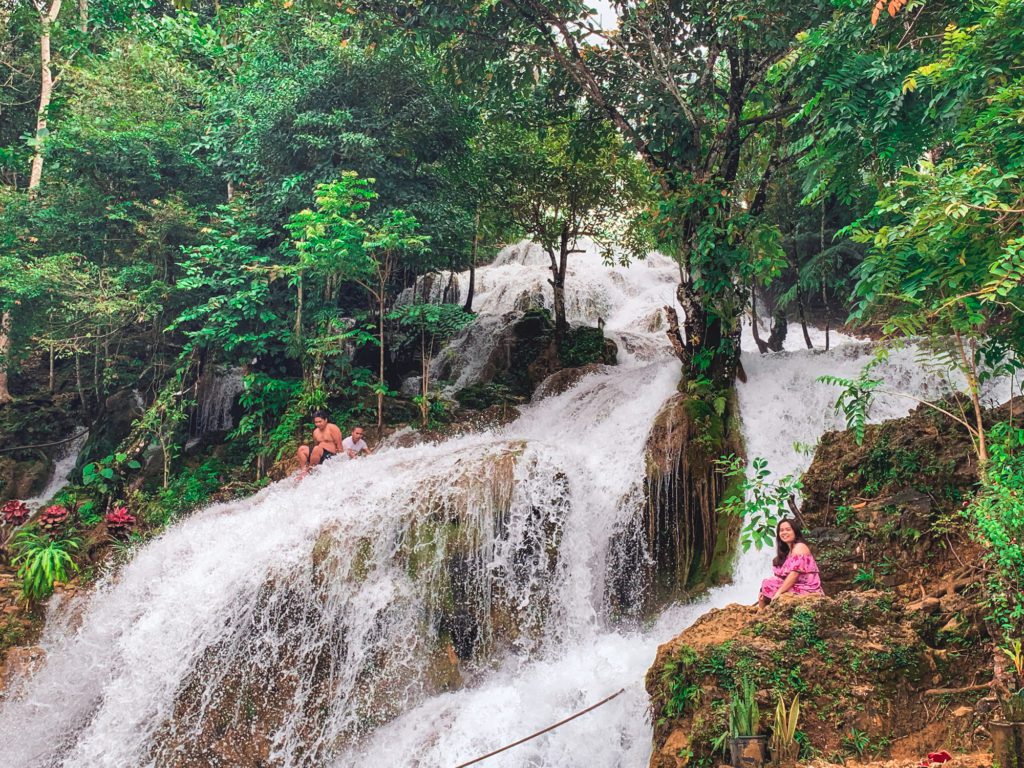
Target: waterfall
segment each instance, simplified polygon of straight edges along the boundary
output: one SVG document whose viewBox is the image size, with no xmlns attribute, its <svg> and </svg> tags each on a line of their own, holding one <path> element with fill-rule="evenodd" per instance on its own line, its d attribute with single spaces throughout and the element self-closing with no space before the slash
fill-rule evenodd
<svg viewBox="0 0 1024 768">
<path fill-rule="evenodd" d="M 410 448 L 387 448 L 366 459 L 328 461 L 300 484 L 288 478 L 245 500 L 211 506 L 174 526 L 97 584 L 74 633 L 52 623 L 43 640 L 48 662 L 0 708 L 0 764 L 32 767 L 241 765 L 448 768 L 518 739 L 624 687 L 627 692 L 595 712 L 487 762 L 488 768 L 644 766 L 649 756 L 651 732 L 643 679 L 658 647 L 711 607 L 753 599 L 768 562 L 764 552 L 740 555 L 734 581 L 687 605 L 673 605 L 648 628 L 614 622 L 606 590 L 610 542 L 643 508 L 644 449 L 653 418 L 678 385 L 679 369 L 664 338 L 661 306 L 674 301 L 677 267 L 657 253 L 629 268 L 604 266 L 594 249 L 572 259 L 567 287 L 572 321 L 600 317 L 620 348 L 620 366 L 599 368 L 568 390 L 525 406 L 516 421 L 493 431 Z M 854 373 L 870 354 L 870 346 L 839 337 L 831 352 L 798 351 L 742 356 L 748 379 L 738 392 L 748 454 L 766 456 L 776 472 L 800 471 L 810 458 L 793 444 L 813 445 L 824 430 L 840 426 L 831 406 L 836 392 L 812 382 L 820 373 Z M 481 324 L 512 313 L 524 289 L 544 294 L 548 268 L 533 248 L 520 244 L 477 272 Z M 894 354 L 889 373 L 901 389 L 923 393 L 926 379 L 910 351 Z M 464 336 L 456 375 L 471 379 L 473 360 L 486 353 L 487 339 Z M 876 418 L 904 415 L 913 401 L 882 399 Z"/>
<path fill-rule="evenodd" d="M 61 455 L 54 463 L 52 474 L 47 484 L 35 497 L 24 500 L 30 508 L 35 508 L 51 500 L 67 484 L 76 465 L 82 449 L 88 435 L 88 431 L 84 431 L 64 445 Z"/>
<path fill-rule="evenodd" d="M 239 394 L 243 391 L 244 385 L 241 368 L 231 368 L 226 370 L 216 369 L 202 376 L 198 393 L 193 432 L 197 436 L 215 432 L 223 432 L 232 429 L 234 425 L 232 411 Z"/>
</svg>

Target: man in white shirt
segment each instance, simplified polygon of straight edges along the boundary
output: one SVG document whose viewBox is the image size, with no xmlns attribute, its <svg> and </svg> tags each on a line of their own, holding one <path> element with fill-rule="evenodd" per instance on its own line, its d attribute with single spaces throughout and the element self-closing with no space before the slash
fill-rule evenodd
<svg viewBox="0 0 1024 768">
<path fill-rule="evenodd" d="M 369 455 L 373 454 L 363 439 L 364 431 L 361 427 L 355 427 L 352 432 L 351 436 L 345 438 L 342 442 L 342 451 L 350 458 L 356 458 L 362 453 Z"/>
</svg>

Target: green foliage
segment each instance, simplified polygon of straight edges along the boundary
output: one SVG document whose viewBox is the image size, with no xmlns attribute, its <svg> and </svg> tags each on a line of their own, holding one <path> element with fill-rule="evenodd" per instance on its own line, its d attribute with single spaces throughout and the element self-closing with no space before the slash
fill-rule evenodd
<svg viewBox="0 0 1024 768">
<path fill-rule="evenodd" d="M 976 526 L 976 536 L 986 549 L 985 559 L 992 571 L 988 579 L 989 606 L 995 623 L 1008 636 L 1019 636 L 1024 628 L 1024 602 L 1021 597 L 1024 592 L 1024 429 L 1003 421 L 992 426 L 989 432 L 991 459 L 984 476 L 982 486 L 966 513 Z"/>
<path fill-rule="evenodd" d="M 861 589 L 873 589 L 877 587 L 879 582 L 874 570 L 869 568 L 858 567 L 854 575 L 852 582 L 855 586 Z"/>
<path fill-rule="evenodd" d="M 158 528 L 166 525 L 185 513 L 192 511 L 209 502 L 211 498 L 222 486 L 224 477 L 229 469 L 220 459 L 212 458 L 193 468 L 187 468 L 172 478 L 167 487 L 159 489 L 145 505 L 145 519 L 149 525 Z"/>
<path fill-rule="evenodd" d="M 58 539 L 42 536 L 31 530 L 22 530 L 16 534 L 11 546 L 14 554 L 11 561 L 17 568 L 17 576 L 21 580 L 23 597 L 31 601 L 42 600 L 50 595 L 56 582 L 65 582 L 79 569 L 71 554 L 80 548 L 80 540 L 73 538 Z"/>
<path fill-rule="evenodd" d="M 664 700 L 661 719 L 664 720 L 681 716 L 698 703 L 701 696 L 701 687 L 694 681 L 693 664 L 697 657 L 693 649 L 686 646 L 681 646 L 675 657 L 667 659 L 660 672 Z"/>
<path fill-rule="evenodd" d="M 756 699 L 756 688 L 754 683 L 751 679 L 744 677 L 741 682 L 739 689 L 730 699 L 729 706 L 729 731 L 732 737 L 743 737 L 760 735 L 760 711 Z"/>
<path fill-rule="evenodd" d="M 559 355 L 564 367 L 576 367 L 598 362 L 605 362 L 605 336 L 602 329 L 584 326 L 571 327 L 561 340 L 559 347 Z"/>
<path fill-rule="evenodd" d="M 868 734 L 858 729 L 852 728 L 844 738 L 842 743 L 844 748 L 861 758 L 864 755 L 870 745 L 870 738 Z"/>
<path fill-rule="evenodd" d="M 800 754 L 801 746 L 796 737 L 800 713 L 800 704 L 799 695 L 795 695 L 788 708 L 783 698 L 779 698 L 775 712 L 769 747 L 774 765 L 783 766 L 795 763 Z"/>
<path fill-rule="evenodd" d="M 820 376 L 816 381 L 843 388 L 835 404 L 835 411 L 844 413 L 847 429 L 853 431 L 857 445 L 863 444 L 866 426 L 871 406 L 877 389 L 883 382 L 878 378 L 873 378 L 869 375 L 876 362 L 872 362 L 864 367 L 856 379 L 850 379 L 829 375 Z"/>
<path fill-rule="evenodd" d="M 284 286 L 278 276 L 281 268 L 275 255 L 261 247 L 262 242 L 272 236 L 272 232 L 257 221 L 252 211 L 240 199 L 228 205 L 219 207 L 204 232 L 204 243 L 185 250 L 180 268 L 183 276 L 177 281 L 176 288 L 192 297 L 190 303 L 169 326 L 168 331 L 181 330 L 188 340 L 184 352 L 200 349 L 217 350 L 225 361 L 243 363 L 256 357 L 283 353 L 288 337 L 287 321 L 280 308 L 279 298 Z"/>
<path fill-rule="evenodd" d="M 85 465 L 82 470 L 82 483 L 86 488 L 95 490 L 102 500 L 108 500 L 118 495 L 123 487 L 128 471 L 141 469 L 141 464 L 124 453 L 116 453 Z"/>
<path fill-rule="evenodd" d="M 747 477 L 745 460 L 731 454 L 716 461 L 719 470 L 727 477 L 739 480 L 734 493 L 722 501 L 719 507 L 720 512 L 737 516 L 745 522 L 739 540 L 746 551 L 753 545 L 759 549 L 774 545 L 776 527 L 779 521 L 788 515 L 788 503 L 802 487 L 802 482 L 791 474 L 773 482 L 765 459 L 756 456 L 751 463 L 754 472 L 751 477 Z"/>
</svg>

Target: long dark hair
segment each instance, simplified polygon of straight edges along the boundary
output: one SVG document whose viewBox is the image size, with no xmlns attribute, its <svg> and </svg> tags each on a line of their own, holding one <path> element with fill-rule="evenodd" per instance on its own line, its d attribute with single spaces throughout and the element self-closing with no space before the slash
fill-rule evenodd
<svg viewBox="0 0 1024 768">
<path fill-rule="evenodd" d="M 773 565 L 777 567 L 781 566 L 785 561 L 791 550 L 792 545 L 783 542 L 779 536 L 779 531 L 782 524 L 789 524 L 794 532 L 794 539 L 792 544 L 801 543 L 807 544 L 806 540 L 803 535 L 801 526 L 797 519 L 792 517 L 780 520 L 776 529 L 776 556 L 773 561 Z"/>
</svg>

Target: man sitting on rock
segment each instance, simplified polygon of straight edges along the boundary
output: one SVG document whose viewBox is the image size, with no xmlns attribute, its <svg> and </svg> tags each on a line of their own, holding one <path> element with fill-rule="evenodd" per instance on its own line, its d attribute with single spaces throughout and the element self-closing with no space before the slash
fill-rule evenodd
<svg viewBox="0 0 1024 768">
<path fill-rule="evenodd" d="M 362 452 L 368 455 L 372 454 L 363 438 L 364 430 L 360 427 L 355 427 L 352 432 L 351 436 L 345 438 L 342 442 L 342 448 L 350 459 L 357 458 Z"/>
<path fill-rule="evenodd" d="M 327 459 L 342 452 L 343 448 L 343 443 L 339 427 L 329 421 L 326 412 L 319 411 L 314 414 L 314 423 L 313 442 L 310 446 L 304 445 L 299 447 L 297 454 L 300 467 L 299 471 L 300 477 L 304 476 L 308 473 L 310 466 L 318 465 Z"/>
</svg>

